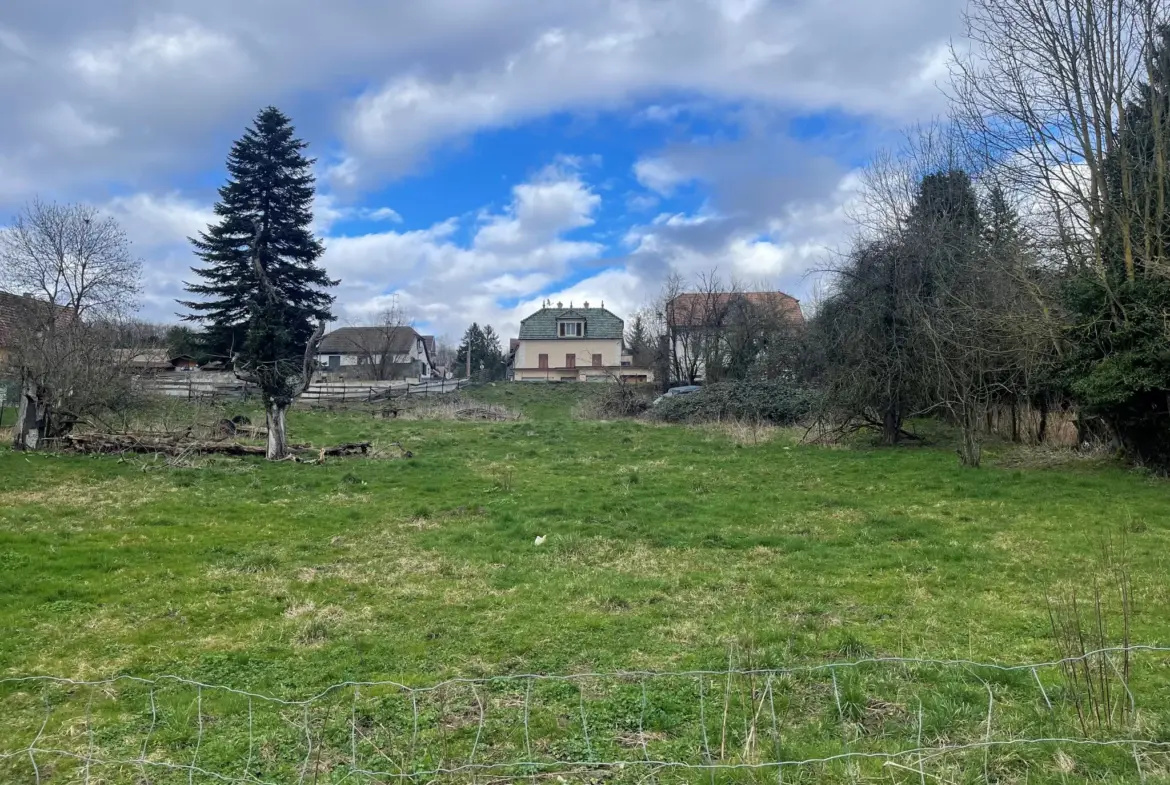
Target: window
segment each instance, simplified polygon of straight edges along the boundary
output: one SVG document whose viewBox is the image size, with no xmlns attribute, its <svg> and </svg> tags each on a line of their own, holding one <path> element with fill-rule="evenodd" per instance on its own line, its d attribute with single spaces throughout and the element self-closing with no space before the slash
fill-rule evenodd
<svg viewBox="0 0 1170 785">
<path fill-rule="evenodd" d="M 561 322 L 558 324 L 559 332 L 559 337 L 566 338 L 578 338 L 583 336 L 584 326 L 584 322 Z"/>
<path fill-rule="evenodd" d="M 538 368 L 541 370 L 548 370 L 549 366 L 548 354 L 539 354 L 538 361 Z"/>
<path fill-rule="evenodd" d="M 592 366 L 596 368 L 603 366 L 602 354 L 592 354 Z"/>
<path fill-rule="evenodd" d="M 567 354 L 565 361 L 565 367 L 571 369 L 576 368 L 576 358 L 575 354 Z"/>
</svg>

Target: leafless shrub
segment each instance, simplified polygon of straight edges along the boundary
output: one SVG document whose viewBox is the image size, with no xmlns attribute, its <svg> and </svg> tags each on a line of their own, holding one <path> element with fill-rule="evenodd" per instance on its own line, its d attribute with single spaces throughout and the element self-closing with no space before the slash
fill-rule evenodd
<svg viewBox="0 0 1170 785">
<path fill-rule="evenodd" d="M 646 385 L 636 385 L 618 381 L 607 385 L 596 394 L 574 406 L 573 414 L 576 419 L 589 420 L 607 420 L 637 417 L 647 411 L 652 401 L 653 392 Z"/>
<path fill-rule="evenodd" d="M 1133 591 L 1126 554 L 1125 529 L 1119 548 L 1110 534 L 1101 543 L 1096 572 L 1090 590 L 1079 592 L 1075 586 L 1065 588 L 1046 600 L 1052 634 L 1060 657 L 1067 695 L 1073 704 L 1082 732 L 1088 734 L 1091 728 L 1098 730 L 1125 727 L 1136 719 L 1133 695 L 1130 689 L 1133 599 Z"/>
</svg>

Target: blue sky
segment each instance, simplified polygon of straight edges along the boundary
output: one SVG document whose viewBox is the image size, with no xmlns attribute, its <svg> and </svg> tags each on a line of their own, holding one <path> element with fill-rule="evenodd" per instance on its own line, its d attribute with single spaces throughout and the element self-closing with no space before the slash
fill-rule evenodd
<svg viewBox="0 0 1170 785">
<path fill-rule="evenodd" d="M 394 302 L 425 331 L 456 337 L 471 320 L 491 323 L 506 337 L 543 298 L 603 301 L 623 318 L 654 298 L 667 274 L 691 278 L 712 269 L 748 284 L 780 288 L 807 300 L 814 285 L 807 272 L 849 237 L 848 205 L 857 195 L 857 172 L 879 147 L 897 142 L 898 129 L 942 111 L 948 41 L 960 33 L 959 0 L 591 0 L 557 4 L 534 0 L 432 0 L 424 4 L 286 0 L 278 17 L 259 0 L 173 0 L 164 8 L 147 0 L 17 2 L 0 14 L 0 95 L 9 116 L 0 127 L 0 209 L 11 215 L 31 197 L 94 203 L 119 218 L 145 263 L 142 317 L 171 322 L 193 259 L 185 238 L 207 224 L 228 148 L 259 108 L 272 103 L 289 113 L 318 161 L 317 228 L 328 248 L 323 264 L 342 282 L 336 293 L 338 324 L 370 322 Z"/>
</svg>

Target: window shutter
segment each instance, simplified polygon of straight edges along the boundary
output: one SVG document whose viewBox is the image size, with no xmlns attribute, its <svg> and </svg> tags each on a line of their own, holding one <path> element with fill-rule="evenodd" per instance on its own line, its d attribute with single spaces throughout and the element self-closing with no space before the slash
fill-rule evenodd
<svg viewBox="0 0 1170 785">
<path fill-rule="evenodd" d="M 576 359 L 575 354 L 566 354 L 566 363 L 565 367 L 572 369 L 576 368 Z"/>
<path fill-rule="evenodd" d="M 538 365 L 539 369 L 543 370 L 547 370 L 549 368 L 548 355 L 546 354 L 539 354 L 538 361 Z"/>
<path fill-rule="evenodd" d="M 593 367 L 602 367 L 603 362 L 601 354 L 592 354 L 592 363 Z"/>
</svg>

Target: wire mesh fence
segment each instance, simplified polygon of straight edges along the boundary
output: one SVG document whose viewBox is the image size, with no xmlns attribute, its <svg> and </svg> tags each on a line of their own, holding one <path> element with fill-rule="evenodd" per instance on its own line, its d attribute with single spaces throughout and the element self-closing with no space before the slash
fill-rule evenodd
<svg viewBox="0 0 1170 785">
<path fill-rule="evenodd" d="M 1121 781 L 1152 781 L 1170 771 L 1166 647 L 1132 646 L 1101 650 L 1057 661 L 1016 665 L 905 658 L 875 658 L 783 669 L 514 675 L 453 679 L 420 687 L 389 681 L 347 682 L 301 698 L 285 698 L 170 676 L 82 681 L 45 677 L 0 679 L 0 781 L 15 783 L 371 783 L 451 781 L 495 782 L 546 779 L 629 782 L 860 782 L 1063 781 L 1101 776 Z"/>
</svg>

